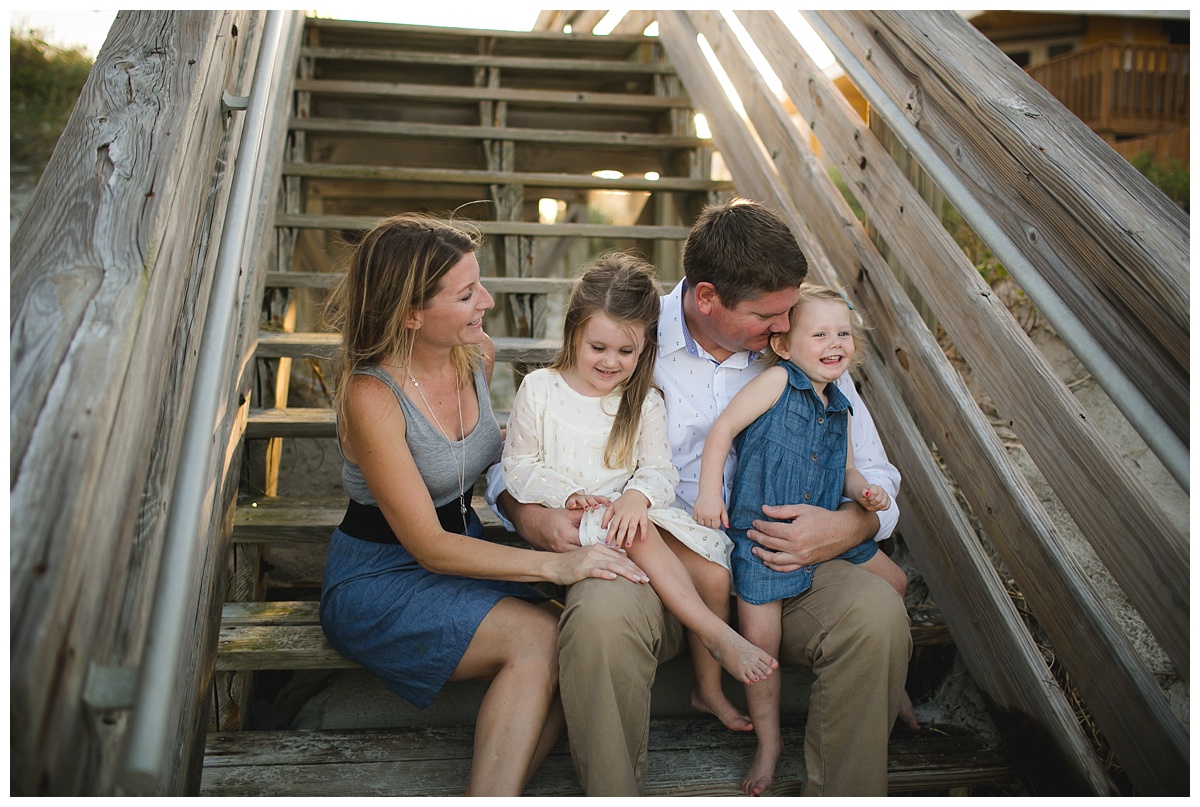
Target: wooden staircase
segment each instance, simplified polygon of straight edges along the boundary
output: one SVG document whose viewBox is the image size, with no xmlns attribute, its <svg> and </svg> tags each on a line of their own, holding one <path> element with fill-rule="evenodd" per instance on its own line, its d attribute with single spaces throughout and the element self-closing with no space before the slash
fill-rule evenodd
<svg viewBox="0 0 1200 807">
<path fill-rule="evenodd" d="M 346 498 L 279 496 L 284 440 L 328 440 L 336 434 L 328 401 L 295 395 L 298 361 L 319 368 L 336 347 L 337 336 L 319 329 L 320 296 L 336 281 L 337 262 L 345 246 L 384 215 L 417 210 L 468 221 L 487 237 L 479 256 L 485 284 L 498 300 L 489 323 L 501 365 L 492 395 L 500 415 L 525 369 L 547 362 L 557 346 L 557 311 L 574 270 L 605 249 L 637 250 L 658 265 L 666 285 L 678 278 L 680 245 L 701 205 L 733 192 L 733 182 L 711 179 L 712 142 L 696 135 L 691 104 L 655 38 L 421 28 L 312 19 L 306 25 L 282 175 L 282 203 L 276 219 L 277 271 L 269 274 L 257 350 L 258 379 L 245 430 L 249 463 L 234 519 L 230 593 L 223 612 L 214 710 L 200 795 L 429 795 L 461 793 L 470 761 L 471 727 L 404 726 L 331 731 L 261 731 L 246 721 L 254 671 L 344 669 L 355 666 L 329 648 L 319 628 L 311 585 L 293 596 L 265 576 L 273 549 L 324 557 L 324 542 L 341 518 Z M 753 737 L 722 731 L 716 721 L 668 715 L 659 706 L 659 693 L 687 696 L 686 660 L 676 660 L 657 681 L 647 787 L 655 795 L 732 795 L 753 751 Z M 894 792 L 964 792 L 964 788 L 1014 782 L 1016 773 L 998 749 L 960 728 L 941 726 L 916 733 L 897 728 L 890 747 L 889 788 Z M 536 795 L 580 795 L 563 741 L 528 789 Z M 790 753 L 772 792 L 797 794 L 804 775 L 799 753 Z M 948 647 L 949 635 L 936 619 L 914 622 L 914 645 Z M 802 708 L 787 717 L 788 748 L 799 749 L 803 732 Z M 495 540 L 517 540 L 492 521 L 487 530 Z M 263 601 L 269 585 L 276 601 Z"/>
</svg>

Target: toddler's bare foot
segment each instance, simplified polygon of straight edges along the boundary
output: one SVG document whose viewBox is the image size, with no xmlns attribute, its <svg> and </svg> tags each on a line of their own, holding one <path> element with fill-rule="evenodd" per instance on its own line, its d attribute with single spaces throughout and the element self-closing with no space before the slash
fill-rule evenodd
<svg viewBox="0 0 1200 807">
<path fill-rule="evenodd" d="M 712 714 L 718 718 L 726 728 L 735 731 L 753 731 L 753 724 L 748 715 L 741 713 L 733 703 L 721 692 L 704 696 L 694 688 L 691 693 L 691 703 L 694 708 L 700 711 Z"/>
<path fill-rule="evenodd" d="M 727 625 L 728 630 L 713 643 L 703 642 L 711 655 L 738 681 L 745 684 L 753 683 L 766 678 L 778 667 L 778 663 L 770 654 L 751 643 Z"/>
<path fill-rule="evenodd" d="M 773 784 L 774 773 L 779 756 L 779 752 L 771 753 L 765 752 L 760 746 L 745 777 L 741 780 L 740 788 L 746 796 L 759 796 Z"/>
<path fill-rule="evenodd" d="M 902 692 L 902 697 L 898 715 L 899 719 L 914 730 L 920 729 L 920 725 L 915 714 L 915 710 L 910 697 L 906 690 Z"/>
</svg>

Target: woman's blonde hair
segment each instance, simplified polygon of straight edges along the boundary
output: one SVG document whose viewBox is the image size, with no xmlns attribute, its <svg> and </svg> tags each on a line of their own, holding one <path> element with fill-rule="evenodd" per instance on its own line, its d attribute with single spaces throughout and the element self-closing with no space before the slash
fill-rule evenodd
<svg viewBox="0 0 1200 807">
<path fill-rule="evenodd" d="M 635 447 L 643 403 L 652 385 L 652 376 L 657 353 L 657 332 L 661 292 L 657 283 L 655 267 L 638 257 L 618 252 L 602 256 L 584 271 L 572 287 L 565 317 L 563 343 L 550 368 L 560 371 L 576 367 L 586 322 L 598 314 L 604 314 L 617 323 L 629 327 L 644 337 L 644 347 L 630 377 L 620 388 L 621 396 L 617 414 L 605 448 L 604 463 L 607 468 L 632 468 Z"/>
<path fill-rule="evenodd" d="M 767 348 L 764 352 L 764 360 L 771 365 L 781 360 L 775 348 L 775 339 L 787 339 L 791 329 L 795 324 L 799 312 L 806 303 L 821 300 L 838 302 L 847 306 L 850 311 L 851 335 L 855 345 L 855 350 L 846 370 L 851 370 L 861 366 L 865 359 L 865 333 L 867 329 L 860 314 L 842 293 L 836 289 L 822 285 L 805 283 L 800 288 L 800 297 L 789 313 L 789 331 L 773 334 Z"/>
<path fill-rule="evenodd" d="M 342 335 L 335 361 L 335 407 L 340 417 L 345 417 L 345 400 L 354 370 L 391 361 L 407 362 L 411 354 L 416 332 L 407 325 L 414 313 L 425 308 L 439 290 L 443 276 L 464 257 L 477 249 L 482 241 L 477 234 L 421 214 L 402 214 L 382 220 L 351 249 L 344 275 L 326 303 L 324 321 Z M 478 345 L 465 345 L 452 348 L 451 358 L 462 383 L 468 383 L 482 356 Z"/>
</svg>

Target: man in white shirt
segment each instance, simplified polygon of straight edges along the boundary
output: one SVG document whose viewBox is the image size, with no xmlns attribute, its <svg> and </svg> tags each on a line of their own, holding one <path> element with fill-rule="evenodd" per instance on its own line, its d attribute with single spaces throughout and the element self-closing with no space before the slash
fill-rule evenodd
<svg viewBox="0 0 1200 807">
<path fill-rule="evenodd" d="M 895 527 L 899 507 L 872 514 L 848 500 L 836 512 L 794 503 L 767 508 L 748 536 L 761 545 L 753 551 L 771 568 L 784 572 L 817 565 L 810 590 L 785 602 L 780 663 L 810 666 L 814 674 L 805 739 L 806 795 L 886 795 L 886 741 L 899 707 L 912 645 L 903 601 L 885 581 L 835 557 L 872 536 L 883 541 Z M 659 350 L 654 379 L 666 399 L 670 445 L 680 474 L 676 504 L 691 513 L 696 494 L 703 443 L 709 427 L 733 396 L 763 367 L 754 361 L 773 333 L 785 331 L 808 267 L 805 259 L 784 221 L 758 203 L 737 200 L 704 209 L 687 240 L 683 260 L 685 279 L 663 299 L 658 330 Z M 644 791 L 651 686 L 658 664 L 688 649 L 682 625 L 665 610 L 652 588 L 625 581 L 585 580 L 570 586 L 560 628 L 560 684 L 574 763 L 587 795 L 639 795 Z M 578 544 L 578 512 L 515 503 L 489 473 L 489 493 L 531 546 L 558 552 Z M 900 475 L 888 462 L 873 423 L 849 377 L 836 381 L 853 406 L 852 438 L 857 466 L 867 479 L 897 496 Z M 724 471 L 727 497 L 735 463 L 731 456 Z"/>
</svg>

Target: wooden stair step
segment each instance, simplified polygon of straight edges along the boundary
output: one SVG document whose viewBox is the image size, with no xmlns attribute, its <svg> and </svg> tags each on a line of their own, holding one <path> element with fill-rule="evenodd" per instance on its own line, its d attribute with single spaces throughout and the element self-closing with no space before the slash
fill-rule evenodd
<svg viewBox="0 0 1200 807">
<path fill-rule="evenodd" d="M 346 510 L 347 500 L 346 496 L 321 496 L 317 497 L 267 497 L 240 504 L 236 508 L 231 539 L 234 543 L 301 543 L 322 544 L 327 542 L 332 532 L 341 522 Z M 484 526 L 489 541 L 516 542 L 515 536 L 508 533 L 482 496 L 473 496 L 472 505 Z"/>
<path fill-rule="evenodd" d="M 301 359 L 306 358 L 329 359 L 334 358 L 341 336 L 335 332 L 287 332 L 261 330 L 259 334 L 255 356 L 262 359 L 279 358 Z M 558 349 L 560 339 L 539 339 L 519 337 L 498 337 L 493 339 L 497 361 L 503 363 L 523 362 L 533 364 L 546 364 L 553 358 Z"/>
<path fill-rule="evenodd" d="M 495 183 L 519 185 L 529 188 L 556 188 L 637 191 L 683 191 L 698 192 L 730 190 L 734 187 L 730 181 L 664 176 L 656 179 L 634 176 L 614 178 L 598 177 L 594 175 L 539 172 L 511 172 L 441 168 L 319 163 L 284 163 L 282 170 L 283 175 L 327 179 L 402 182 L 426 182 L 485 185 Z"/>
<path fill-rule="evenodd" d="M 485 236 L 524 236 L 538 238 L 607 238 L 645 240 L 687 240 L 689 227 L 654 225 L 616 225 L 573 223 L 569 222 L 548 224 L 522 221 L 488 221 L 472 220 L 458 223 L 469 226 Z M 377 216 L 284 214 L 275 216 L 275 226 L 304 229 L 368 231 L 382 219 Z"/>
<path fill-rule="evenodd" d="M 208 734 L 200 796 L 461 796 L 469 774 L 474 728 L 417 727 L 392 729 L 271 732 L 250 731 Z M 650 723 L 645 793 L 652 796 L 734 796 L 756 748 L 753 733 L 730 732 L 713 719 L 654 718 Z M 888 743 L 888 791 L 892 794 L 1001 785 L 1016 781 L 1017 773 L 999 749 L 958 726 L 930 726 L 918 732 L 897 725 Z M 582 796 L 565 740 L 560 740 L 528 785 L 525 796 Z M 786 716 L 782 724 L 785 748 L 770 795 L 800 795 L 805 774 L 802 755 L 804 716 Z"/>
<path fill-rule="evenodd" d="M 639 149 L 647 151 L 712 147 L 712 140 L 691 135 L 660 134 L 616 131 L 600 132 L 564 129 L 514 128 L 468 125 L 318 117 L 309 118 L 291 118 L 288 129 L 322 135 L 352 136 L 357 135 L 391 138 L 415 138 L 439 140 L 457 139 L 529 142 L 594 149 Z"/>
<path fill-rule="evenodd" d="M 300 58 L 311 58 L 321 61 L 378 62 L 386 64 L 474 68 L 478 67 L 555 73 L 574 72 L 622 76 L 673 75 L 675 71 L 671 65 L 663 62 L 648 62 L 594 58 L 563 58 L 467 53 L 389 48 L 303 46 L 300 50 Z"/>
<path fill-rule="evenodd" d="M 344 658 L 328 644 L 319 624 L 318 603 L 314 601 L 279 601 L 224 603 L 222 613 L 222 622 L 218 641 L 217 670 L 266 670 L 354 668 L 356 664 Z M 914 646 L 946 645 L 952 641 L 943 621 L 934 613 L 914 614 L 910 627 Z"/>
<path fill-rule="evenodd" d="M 655 46 L 656 40 L 637 34 L 624 34 L 565 36 L 559 32 L 536 31 L 517 31 L 426 26 L 317 18 L 308 18 L 305 23 L 306 30 L 315 30 L 322 46 L 420 49 L 448 52 L 479 53 L 481 41 L 487 44 L 490 53 L 507 56 L 559 57 L 615 60 L 630 59 L 647 48 Z"/>
<path fill-rule="evenodd" d="M 264 670 L 343 669 L 359 666 L 342 656 L 329 645 L 319 624 L 318 603 L 314 601 L 224 603 L 222 610 L 222 623 L 218 639 L 217 670 Z"/>
<path fill-rule="evenodd" d="M 247 439 L 292 438 L 336 438 L 336 422 L 333 410 L 329 408 L 250 408 L 244 436 Z"/>
<path fill-rule="evenodd" d="M 313 79 L 297 79 L 295 91 L 321 95 L 329 95 L 446 102 L 476 103 L 482 101 L 494 101 L 535 106 L 567 108 L 615 108 L 625 110 L 671 110 L 691 107 L 691 100 L 685 96 L 669 96 L 597 92 L 524 89 L 513 89 L 502 87 L 475 87 Z"/>
<path fill-rule="evenodd" d="M 573 278 L 507 277 L 483 276 L 480 281 L 491 294 L 567 294 L 573 282 Z M 342 277 L 342 272 L 330 272 L 270 272 L 266 274 L 266 288 L 333 288 Z"/>
<path fill-rule="evenodd" d="M 336 438 L 336 420 L 332 408 L 302 407 L 290 407 L 288 408 L 250 408 L 243 436 L 248 439 L 293 438 Z M 507 422 L 509 412 L 505 410 L 495 410 L 494 414 L 502 428 Z"/>
</svg>

